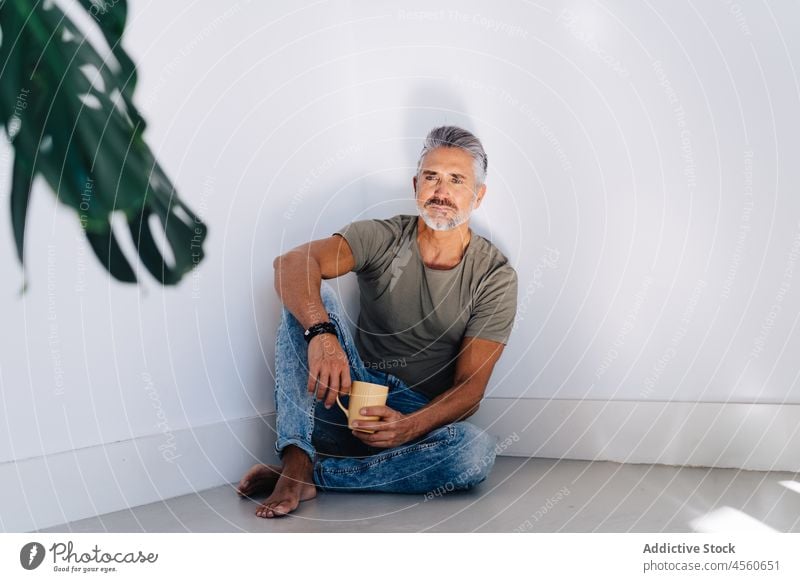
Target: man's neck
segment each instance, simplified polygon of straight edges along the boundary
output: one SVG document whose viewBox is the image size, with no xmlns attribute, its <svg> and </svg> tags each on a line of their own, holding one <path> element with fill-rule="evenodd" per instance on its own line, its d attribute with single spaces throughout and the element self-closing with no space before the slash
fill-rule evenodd
<svg viewBox="0 0 800 582">
<path fill-rule="evenodd" d="M 418 217 L 418 228 L 417 241 L 423 261 L 428 267 L 434 268 L 449 269 L 459 264 L 471 239 L 471 234 L 468 221 L 454 229 L 445 231 L 439 231 L 429 228 L 422 218 Z"/>
</svg>

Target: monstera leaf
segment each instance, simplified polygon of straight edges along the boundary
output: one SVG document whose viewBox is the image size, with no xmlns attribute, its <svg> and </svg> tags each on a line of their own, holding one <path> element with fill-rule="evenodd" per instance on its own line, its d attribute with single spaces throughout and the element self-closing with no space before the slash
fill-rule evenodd
<svg viewBox="0 0 800 582">
<path fill-rule="evenodd" d="M 32 182 L 37 175 L 43 176 L 59 201 L 74 209 L 94 253 L 113 277 L 122 282 L 136 282 L 135 272 L 119 244 L 111 222 L 113 213 L 123 213 L 140 260 L 150 273 L 163 284 L 174 285 L 204 257 L 202 247 L 207 227 L 177 196 L 174 187 L 143 138 L 145 123 L 132 101 L 137 76 L 135 66 L 120 44 L 128 12 L 126 0 L 77 0 L 99 28 L 110 50 L 104 58 L 53 0 L 0 0 L 0 120 L 14 149 L 11 195 L 12 224 L 18 257 L 23 266 L 24 234 Z M 173 257 L 170 265 L 165 257 L 168 248 L 160 249 L 153 232 L 154 221 Z"/>
</svg>

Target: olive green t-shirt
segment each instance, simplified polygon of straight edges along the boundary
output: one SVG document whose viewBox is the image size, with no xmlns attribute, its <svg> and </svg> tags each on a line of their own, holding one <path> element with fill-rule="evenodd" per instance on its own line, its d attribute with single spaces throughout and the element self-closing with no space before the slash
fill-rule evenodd
<svg viewBox="0 0 800 582">
<path fill-rule="evenodd" d="M 453 386 L 456 361 L 463 339 L 474 336 L 506 344 L 512 328 L 517 306 L 517 274 L 504 255 L 491 242 L 473 232 L 460 264 L 448 270 L 433 269 L 424 265 L 418 248 L 416 215 L 398 215 L 388 219 L 363 220 L 350 223 L 335 233 L 345 238 L 353 253 L 360 294 L 360 311 L 355 339 L 358 350 L 367 367 L 387 372 L 403 380 L 413 389 L 432 399 Z"/>
</svg>

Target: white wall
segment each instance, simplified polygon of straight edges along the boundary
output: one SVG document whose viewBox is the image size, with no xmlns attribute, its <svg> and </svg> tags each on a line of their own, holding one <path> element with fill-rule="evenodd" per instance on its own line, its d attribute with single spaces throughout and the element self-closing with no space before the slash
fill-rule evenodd
<svg viewBox="0 0 800 582">
<path fill-rule="evenodd" d="M 170 436 L 205 425 L 234 435 L 233 423 L 272 411 L 273 336 L 279 312 L 272 286 L 272 257 L 308 239 L 324 237 L 351 220 L 414 211 L 410 181 L 423 135 L 437 123 L 463 124 L 481 136 L 489 156 L 489 192 L 472 225 L 501 248 L 519 271 L 520 289 L 518 323 L 489 388 L 490 397 L 514 399 L 779 403 L 800 403 L 797 375 L 799 285 L 794 275 L 800 248 L 799 169 L 792 156 L 800 147 L 800 91 L 794 68 L 800 49 L 796 25 L 800 10 L 794 3 L 546 3 L 419 2 L 400 9 L 388 1 L 287 3 L 199 1 L 190 3 L 133 2 L 125 44 L 140 68 L 136 99 L 150 123 L 146 136 L 185 199 L 208 222 L 207 259 L 177 288 L 160 289 L 145 273 L 138 288 L 112 282 L 80 239 L 77 219 L 38 183 L 29 213 L 26 250 L 29 292 L 17 297 L 22 275 L 13 252 L 7 196 L 9 175 L 7 148 L 0 153 L 0 226 L 6 233 L 0 259 L 5 276 L 0 282 L 0 387 L 3 403 L 0 469 L 22 460 L 140 439 L 180 457 L 145 467 L 189 474 L 186 460 L 205 453 L 190 437 L 180 450 Z M 0 512 L 6 529 L 30 529 L 73 518 L 75 513 L 19 516 L 8 501 Z M 205 484 L 234 479 L 239 465 L 220 471 L 206 458 Z M 92 495 L 95 482 L 65 485 L 56 479 L 50 494 L 66 498 L 65 486 Z M 337 280 L 356 319 L 353 275 Z M 7 489 L 24 490 L 27 481 L 17 475 Z M 200 482 L 186 478 L 185 491 Z"/>
</svg>

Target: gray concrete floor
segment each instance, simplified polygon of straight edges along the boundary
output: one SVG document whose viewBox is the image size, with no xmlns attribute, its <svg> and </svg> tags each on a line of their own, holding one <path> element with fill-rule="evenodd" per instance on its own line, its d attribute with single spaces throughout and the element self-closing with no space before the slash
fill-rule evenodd
<svg viewBox="0 0 800 582">
<path fill-rule="evenodd" d="M 735 531 L 741 523 L 783 531 L 800 532 L 800 493 L 782 486 L 779 481 L 798 481 L 798 474 L 665 466 L 508 457 L 498 457 L 491 477 L 472 490 L 427 499 L 422 495 L 319 492 L 315 499 L 302 503 L 295 513 L 280 519 L 264 519 L 254 516 L 260 495 L 253 499 L 239 499 L 233 484 L 41 530 L 45 532 L 440 532 L 654 532 Z"/>
</svg>

